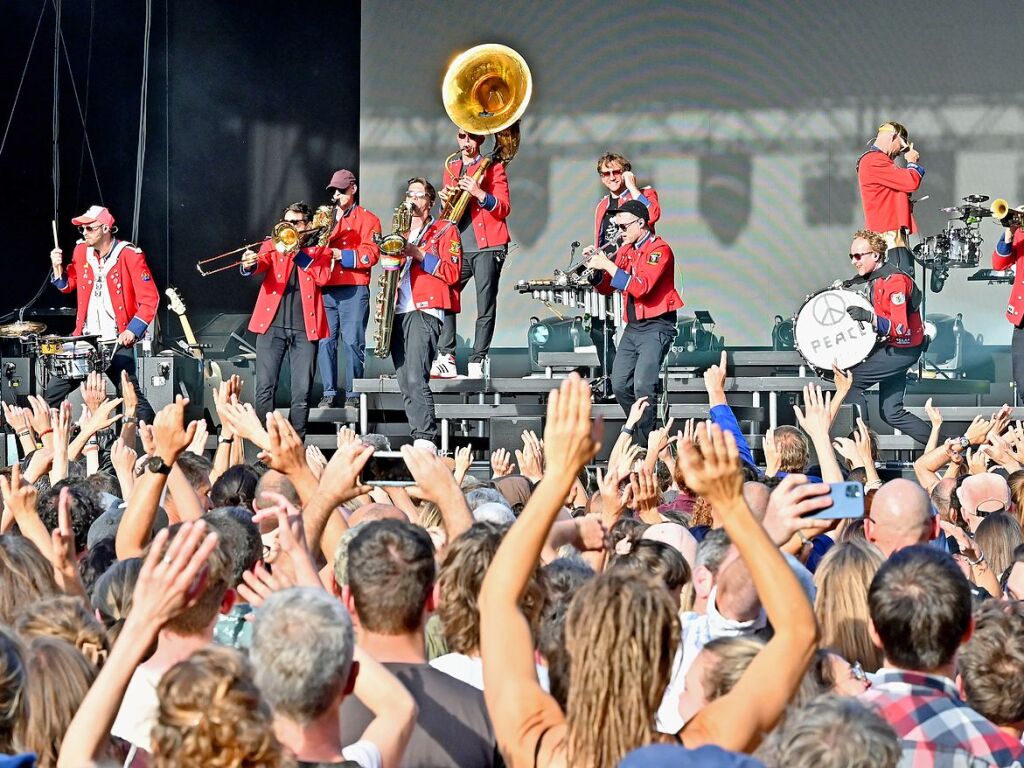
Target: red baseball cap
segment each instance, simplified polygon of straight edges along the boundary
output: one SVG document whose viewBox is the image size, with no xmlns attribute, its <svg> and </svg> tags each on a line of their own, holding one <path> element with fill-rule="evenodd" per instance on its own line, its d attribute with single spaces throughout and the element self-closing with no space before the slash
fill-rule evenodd
<svg viewBox="0 0 1024 768">
<path fill-rule="evenodd" d="M 71 223 L 76 226 L 89 224 L 94 222 L 98 222 L 109 227 L 114 225 L 115 220 L 106 207 L 93 205 L 86 212 L 77 217 L 73 218 Z"/>
<path fill-rule="evenodd" d="M 333 189 L 344 190 L 356 182 L 356 177 L 350 170 L 344 169 L 340 169 L 334 173 L 327 187 L 328 190 Z"/>
</svg>

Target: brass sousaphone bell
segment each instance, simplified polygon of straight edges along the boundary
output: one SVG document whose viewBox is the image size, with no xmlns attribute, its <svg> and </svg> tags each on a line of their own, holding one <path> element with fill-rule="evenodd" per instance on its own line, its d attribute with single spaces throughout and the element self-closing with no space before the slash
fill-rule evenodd
<svg viewBox="0 0 1024 768">
<path fill-rule="evenodd" d="M 491 162 L 509 163 L 518 151 L 520 138 L 519 121 L 529 105 L 532 94 L 532 77 L 525 59 L 513 49 L 501 44 L 484 44 L 472 48 L 457 56 L 446 71 L 442 86 L 442 99 L 446 112 L 455 125 L 470 134 L 494 135 L 495 147 L 491 154 L 482 160 L 474 175 L 479 180 Z M 441 219 L 457 223 L 464 213 L 469 199 L 468 192 L 451 195 L 441 212 Z M 457 151 L 447 158 L 446 166 L 459 155 Z"/>
</svg>

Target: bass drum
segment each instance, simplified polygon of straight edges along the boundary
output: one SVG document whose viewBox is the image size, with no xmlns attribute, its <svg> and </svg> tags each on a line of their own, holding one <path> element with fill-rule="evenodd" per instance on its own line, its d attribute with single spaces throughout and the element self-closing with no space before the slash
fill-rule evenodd
<svg viewBox="0 0 1024 768">
<path fill-rule="evenodd" d="M 860 307 L 873 312 L 871 303 L 860 294 L 851 290 L 838 288 L 829 288 L 808 296 L 794 319 L 794 337 L 796 349 L 811 366 L 823 373 L 830 373 L 834 361 L 841 370 L 846 370 L 866 359 L 876 344 L 876 334 L 870 324 L 852 320 L 846 312 L 849 307 Z"/>
</svg>

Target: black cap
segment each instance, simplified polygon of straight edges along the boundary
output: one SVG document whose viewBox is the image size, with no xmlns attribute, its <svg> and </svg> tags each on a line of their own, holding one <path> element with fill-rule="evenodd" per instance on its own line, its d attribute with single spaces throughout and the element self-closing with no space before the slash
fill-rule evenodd
<svg viewBox="0 0 1024 768">
<path fill-rule="evenodd" d="M 650 215 L 647 206 L 642 202 L 638 200 L 630 200 L 615 208 L 609 208 L 607 212 L 610 216 L 620 213 L 629 213 L 641 219 L 646 223 L 649 222 Z"/>
</svg>

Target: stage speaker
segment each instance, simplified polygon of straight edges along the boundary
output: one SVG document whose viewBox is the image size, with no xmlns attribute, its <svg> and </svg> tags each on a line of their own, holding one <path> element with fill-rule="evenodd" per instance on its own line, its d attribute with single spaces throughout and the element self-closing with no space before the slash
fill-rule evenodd
<svg viewBox="0 0 1024 768">
<path fill-rule="evenodd" d="M 504 448 L 514 455 L 514 450 L 522 447 L 522 433 L 527 430 L 531 430 L 540 437 L 543 435 L 542 418 L 538 416 L 528 417 L 502 417 L 490 419 L 490 449 L 491 453 L 500 448 Z"/>
<path fill-rule="evenodd" d="M 141 391 L 156 412 L 173 402 L 178 394 L 188 397 L 190 402 L 186 412 L 186 418 L 192 420 L 201 418 L 203 414 L 204 402 L 203 371 L 201 362 L 190 358 L 173 354 L 148 357 L 139 357 L 137 361 L 137 377 Z"/>
<path fill-rule="evenodd" d="M 198 336 L 199 344 L 209 345 L 203 349 L 205 356 L 212 359 L 226 359 L 247 352 L 255 352 L 255 335 L 246 329 L 251 315 L 244 313 L 225 313 L 217 316 L 202 329 Z"/>
<path fill-rule="evenodd" d="M 32 359 L 24 357 L 2 357 L 0 361 L 0 398 L 4 403 L 12 404 L 27 405 L 27 396 L 34 393 L 34 375 Z"/>
</svg>

